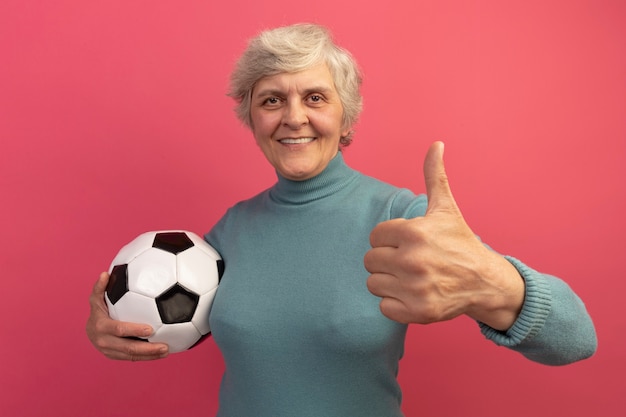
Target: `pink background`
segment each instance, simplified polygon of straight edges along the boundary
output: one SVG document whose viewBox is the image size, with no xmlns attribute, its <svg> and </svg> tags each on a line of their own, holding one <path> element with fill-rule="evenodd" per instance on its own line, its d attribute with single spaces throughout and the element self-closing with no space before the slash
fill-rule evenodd
<svg viewBox="0 0 626 417">
<path fill-rule="evenodd" d="M 536 268 L 563 277 L 585 301 L 597 327 L 600 345 L 594 359 L 558 369 L 537 365 L 485 341 L 469 319 L 411 328 L 400 372 L 406 416 L 626 416 L 624 393 L 625 358 L 624 267 L 626 144 L 626 5 L 621 1 L 388 1 L 378 2 L 322 0 L 297 4 L 291 1 L 47 1 L 3 0 L 0 4 L 0 265 L 2 280 L 0 307 L 0 416 L 212 416 L 216 410 L 217 389 L 223 365 L 214 341 L 156 363 L 110 362 L 90 346 L 84 332 L 90 288 L 120 247 L 143 231 L 178 227 L 204 234 L 230 205 L 273 184 L 274 174 L 246 130 L 237 123 L 225 92 L 229 71 L 248 38 L 263 28 L 309 20 L 330 26 L 338 42 L 352 51 L 364 70 L 365 109 L 354 142 L 344 155 L 353 167 L 394 184 L 424 192 L 421 164 L 427 147 L 436 138 L 446 141 L 446 163 L 454 194 L 472 229 L 498 251 L 519 257 Z"/>
</svg>

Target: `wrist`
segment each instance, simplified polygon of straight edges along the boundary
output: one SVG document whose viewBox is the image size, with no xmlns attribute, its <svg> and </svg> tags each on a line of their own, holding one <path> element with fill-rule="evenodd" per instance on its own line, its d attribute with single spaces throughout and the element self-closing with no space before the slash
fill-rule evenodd
<svg viewBox="0 0 626 417">
<path fill-rule="evenodd" d="M 490 251 L 490 259 L 486 262 L 482 263 L 481 280 L 484 284 L 485 288 L 474 301 L 468 310 L 468 316 L 498 331 L 505 331 L 512 327 L 521 312 L 525 296 L 525 281 L 515 267 L 501 255 Z"/>
</svg>

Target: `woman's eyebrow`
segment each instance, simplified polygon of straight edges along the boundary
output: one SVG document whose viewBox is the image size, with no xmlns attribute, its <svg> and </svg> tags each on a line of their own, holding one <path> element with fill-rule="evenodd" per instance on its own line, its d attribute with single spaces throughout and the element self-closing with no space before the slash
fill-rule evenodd
<svg viewBox="0 0 626 417">
<path fill-rule="evenodd" d="M 275 96 L 282 96 L 286 94 L 283 90 L 274 88 L 266 88 L 254 93 L 253 95 L 258 97 Z M 302 91 L 303 95 L 307 95 L 313 93 L 328 94 L 329 91 L 333 91 L 331 87 L 324 85 L 320 85 L 318 86 L 308 87 Z"/>
<path fill-rule="evenodd" d="M 275 89 L 262 89 L 264 90 L 255 91 L 253 95 L 258 97 L 265 96 L 279 96 L 283 94 L 281 90 Z"/>
<path fill-rule="evenodd" d="M 307 95 L 313 93 L 317 93 L 326 94 L 330 91 L 332 91 L 332 88 L 327 86 L 321 85 L 319 86 L 315 86 L 304 90 L 304 95 Z"/>
</svg>

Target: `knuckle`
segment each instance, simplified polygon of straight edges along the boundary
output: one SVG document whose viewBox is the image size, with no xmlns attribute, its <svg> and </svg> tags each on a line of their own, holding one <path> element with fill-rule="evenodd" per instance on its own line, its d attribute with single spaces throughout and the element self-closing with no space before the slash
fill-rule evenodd
<svg viewBox="0 0 626 417">
<path fill-rule="evenodd" d="M 127 337 L 128 335 L 128 329 L 124 322 L 116 321 L 113 328 L 114 330 L 114 335 L 118 337 Z"/>
<path fill-rule="evenodd" d="M 429 221 L 428 223 L 424 217 L 418 217 L 406 222 L 403 229 L 402 229 L 405 235 L 405 239 L 409 241 L 415 242 L 423 241 L 428 235 Z"/>
<path fill-rule="evenodd" d="M 93 308 L 97 305 L 100 298 L 99 297 L 99 296 L 94 293 L 91 293 L 89 297 L 89 302 L 92 308 Z"/>
<path fill-rule="evenodd" d="M 94 319 L 91 327 L 95 328 L 94 329 L 96 334 L 102 334 L 106 333 L 109 327 L 106 319 Z"/>
<path fill-rule="evenodd" d="M 126 354 L 128 357 L 130 361 L 138 361 L 140 356 L 135 344 L 129 344 L 127 348 L 126 349 Z"/>
<path fill-rule="evenodd" d="M 88 337 L 93 346 L 98 350 L 106 354 L 108 347 L 107 342 L 106 344 L 107 338 L 100 334 L 92 332 L 93 331 L 88 331 Z"/>
</svg>

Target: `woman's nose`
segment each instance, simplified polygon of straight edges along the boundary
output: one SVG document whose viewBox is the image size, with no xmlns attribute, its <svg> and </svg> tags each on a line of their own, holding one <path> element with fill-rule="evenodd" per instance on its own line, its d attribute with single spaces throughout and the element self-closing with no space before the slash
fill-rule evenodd
<svg viewBox="0 0 626 417">
<path fill-rule="evenodd" d="M 283 118 L 283 124 L 293 129 L 297 129 L 304 125 L 308 123 L 308 118 L 305 107 L 302 103 L 298 102 L 291 102 L 286 105 L 284 109 Z"/>
</svg>

